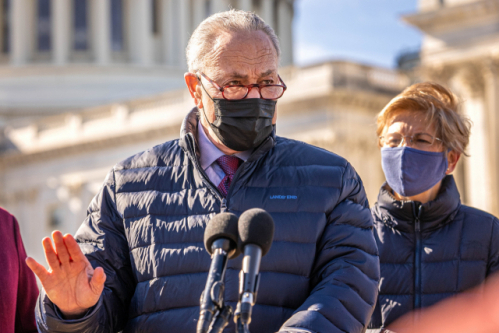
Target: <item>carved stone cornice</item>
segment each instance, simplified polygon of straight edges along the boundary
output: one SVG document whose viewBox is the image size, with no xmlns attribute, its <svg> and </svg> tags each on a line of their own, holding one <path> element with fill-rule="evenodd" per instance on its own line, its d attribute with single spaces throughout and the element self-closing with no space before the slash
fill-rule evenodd
<svg viewBox="0 0 499 333">
<path fill-rule="evenodd" d="M 78 155 L 86 152 L 90 152 L 122 146 L 134 144 L 145 141 L 156 139 L 164 139 L 172 133 L 179 133 L 180 129 L 180 124 L 174 124 L 157 128 L 141 132 L 124 135 L 88 142 L 57 148 L 39 152 L 23 154 L 18 152 L 8 153 L 0 156 L 0 170 L 3 170 L 21 165 L 39 162 L 57 158 Z"/>
<path fill-rule="evenodd" d="M 486 17 L 499 17 L 499 0 L 484 0 L 460 5 L 450 6 L 444 6 L 436 10 L 407 15 L 403 16 L 403 20 L 425 32 L 430 33 L 444 26 L 455 25 L 461 25 L 467 22 L 477 21 L 477 18 L 482 19 Z"/>
<path fill-rule="evenodd" d="M 488 58 L 483 61 L 484 70 L 488 72 L 493 73 L 497 75 L 499 72 L 499 58 L 495 58 L 490 57 L 492 58 Z"/>
<path fill-rule="evenodd" d="M 394 94 L 382 94 L 359 91 L 351 91 L 347 89 L 335 91 L 332 95 L 330 101 L 333 105 L 339 105 L 360 108 L 373 111 L 377 113 L 378 112 L 385 107 L 388 102 L 396 95 Z"/>
<path fill-rule="evenodd" d="M 435 82 L 443 85 L 447 85 L 450 80 L 455 74 L 456 70 L 453 66 L 448 66 L 439 65 L 435 66 L 424 66 L 420 68 L 420 72 L 423 79 L 429 81 Z"/>
<path fill-rule="evenodd" d="M 459 68 L 456 73 L 456 77 L 460 80 L 466 90 L 467 89 L 469 94 L 473 96 L 483 96 L 485 90 L 484 69 L 483 63 L 467 63 Z"/>
<path fill-rule="evenodd" d="M 485 76 L 491 73 L 499 73 L 499 58 L 493 57 L 485 57 L 480 59 L 470 60 L 466 62 L 434 65 L 426 65 L 421 68 L 422 77 L 423 79 L 439 83 L 446 86 L 450 85 L 452 80 L 458 80 L 461 86 L 472 96 L 483 96 L 485 89 Z"/>
<path fill-rule="evenodd" d="M 277 111 L 279 116 L 283 116 L 292 115 L 296 113 L 303 113 L 303 111 L 312 112 L 315 110 L 333 109 L 338 106 L 347 107 L 353 107 L 375 113 L 379 112 L 396 94 L 369 92 L 357 90 L 338 89 L 319 97 L 309 98 L 305 98 L 288 103 L 278 103 Z"/>
</svg>

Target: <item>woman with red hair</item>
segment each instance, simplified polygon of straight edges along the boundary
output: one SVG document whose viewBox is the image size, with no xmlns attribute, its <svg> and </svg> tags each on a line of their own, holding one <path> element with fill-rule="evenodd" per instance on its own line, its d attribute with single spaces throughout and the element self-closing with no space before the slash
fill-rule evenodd
<svg viewBox="0 0 499 333">
<path fill-rule="evenodd" d="M 449 90 L 438 84 L 426 82 L 413 85 L 392 100 L 378 115 L 378 134 L 382 160 L 382 166 L 386 179 L 379 193 L 378 200 L 372 209 L 376 240 L 379 251 L 381 275 L 378 303 L 371 322 L 372 328 L 388 325 L 406 313 L 424 308 L 479 285 L 492 273 L 499 271 L 499 220 L 492 215 L 461 203 L 460 195 L 452 174 L 469 141 L 471 122 L 459 113 L 457 99 Z"/>
</svg>

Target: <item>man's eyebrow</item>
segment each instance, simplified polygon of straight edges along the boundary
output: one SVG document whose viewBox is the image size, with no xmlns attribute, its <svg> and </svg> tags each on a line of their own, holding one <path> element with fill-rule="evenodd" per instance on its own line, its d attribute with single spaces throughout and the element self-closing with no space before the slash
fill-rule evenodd
<svg viewBox="0 0 499 333">
<path fill-rule="evenodd" d="M 248 75 L 244 75 L 236 72 L 234 72 L 230 74 L 230 77 L 233 78 L 247 79 L 248 77 Z"/>
<path fill-rule="evenodd" d="M 274 73 L 276 71 L 272 70 L 269 70 L 265 72 L 260 74 L 260 77 L 263 77 L 268 76 Z"/>
<path fill-rule="evenodd" d="M 241 74 L 236 72 L 234 72 L 230 74 L 230 77 L 233 78 L 247 79 L 248 77 L 248 75 Z M 264 72 L 259 75 L 259 77 L 263 77 L 268 76 L 274 73 L 276 71 L 274 70 L 269 70 L 265 72 Z"/>
</svg>

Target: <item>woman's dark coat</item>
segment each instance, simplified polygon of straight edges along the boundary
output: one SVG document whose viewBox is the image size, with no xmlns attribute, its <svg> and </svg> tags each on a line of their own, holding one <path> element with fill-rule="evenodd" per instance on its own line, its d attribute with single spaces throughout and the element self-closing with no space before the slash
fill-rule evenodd
<svg viewBox="0 0 499 333">
<path fill-rule="evenodd" d="M 460 204 L 460 196 L 453 177 L 450 175 L 443 178 L 441 190 L 435 200 L 422 205 L 417 202 L 395 200 L 386 184 L 381 189 L 377 202 L 372 210 L 375 227 L 375 236 L 380 254 L 381 272 L 379 302 L 372 319 L 372 326 L 388 325 L 402 315 L 415 309 L 426 307 L 471 288 L 481 283 L 491 274 L 499 270 L 499 220 L 486 212 Z"/>
</svg>

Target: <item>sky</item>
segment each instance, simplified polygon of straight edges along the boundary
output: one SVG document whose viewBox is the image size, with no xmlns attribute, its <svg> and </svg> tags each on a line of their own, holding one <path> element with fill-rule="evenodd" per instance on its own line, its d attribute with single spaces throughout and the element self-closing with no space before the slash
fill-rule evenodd
<svg viewBox="0 0 499 333">
<path fill-rule="evenodd" d="M 329 60 L 350 60 L 366 64 L 392 68 L 396 67 L 396 57 L 401 51 L 416 50 L 420 47 L 422 37 L 418 30 L 401 21 L 401 15 L 417 12 L 417 0 L 295 0 L 295 16 L 293 24 L 294 52 L 294 59 L 296 64 L 301 66 Z"/>
</svg>

